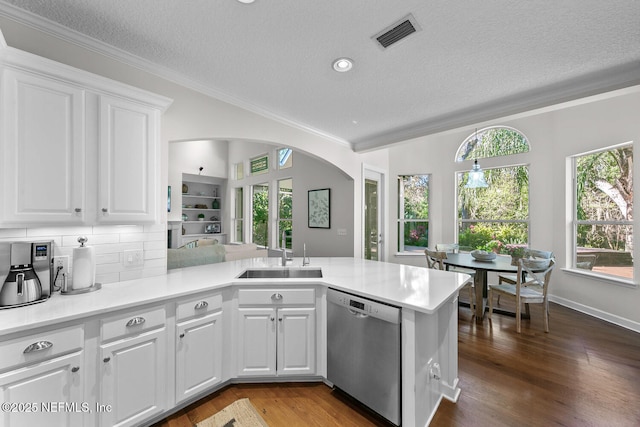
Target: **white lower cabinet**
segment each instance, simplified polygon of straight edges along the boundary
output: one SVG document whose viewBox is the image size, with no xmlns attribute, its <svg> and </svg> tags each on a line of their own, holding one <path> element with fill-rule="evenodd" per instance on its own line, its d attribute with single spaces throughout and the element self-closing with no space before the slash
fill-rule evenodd
<svg viewBox="0 0 640 427">
<path fill-rule="evenodd" d="M 223 299 L 221 291 L 205 293 L 153 306 L 143 306 L 88 319 L 84 323 L 62 327 L 49 327 L 35 333 L 31 331 L 14 339 L 0 341 L 0 403 L 16 405 L 0 412 L 0 427 L 45 426 L 71 427 L 89 425 L 108 427 L 136 426 L 151 422 L 177 405 L 204 394 L 222 384 L 224 379 L 276 376 L 316 375 L 316 305 L 314 288 L 272 289 L 239 289 L 237 297 L 237 311 L 228 313 L 224 322 Z M 236 374 L 223 373 L 224 358 L 234 355 L 237 359 Z M 234 323 L 237 329 L 225 332 L 222 327 Z M 175 324 L 172 319 L 172 307 L 175 307 Z"/>
<path fill-rule="evenodd" d="M 238 300 L 239 306 L 238 311 L 237 376 L 314 375 L 316 371 L 316 331 L 315 295 L 314 289 L 295 289 L 279 290 L 247 289 L 239 291 Z M 243 307 L 244 304 L 262 304 L 268 305 L 264 307 Z M 300 304 L 305 306 L 287 306 Z"/>
<path fill-rule="evenodd" d="M 176 358 L 176 401 L 180 402 L 220 382 L 222 371 L 222 312 L 218 311 L 203 317 L 177 323 Z"/>
<path fill-rule="evenodd" d="M 9 406 L 7 411 L 3 406 L 1 426 L 6 427 L 49 426 L 83 426 L 83 414 L 91 409 L 84 400 L 83 377 L 83 352 L 78 352 L 39 363 L 35 365 L 16 370 L 0 376 L 0 386 L 3 402 L 14 406 Z"/>
<path fill-rule="evenodd" d="M 165 324 L 165 312 L 164 307 L 132 312 L 102 321 L 102 342 L 112 338 L 116 341 L 100 344 L 100 396 L 98 403 L 109 409 L 99 412 L 100 426 L 134 426 L 153 416 L 164 412 L 166 408 L 167 362 L 167 340 Z M 127 334 L 122 337 L 117 334 Z"/>
<path fill-rule="evenodd" d="M 84 426 L 83 418 L 90 409 L 85 401 L 84 382 L 84 328 L 80 325 L 67 328 L 35 334 L 0 343 L 0 399 L 3 405 L 0 414 L 0 426 L 5 427 L 40 426 Z"/>
<path fill-rule="evenodd" d="M 281 308 L 277 310 L 278 322 L 277 347 L 277 372 L 280 374 L 290 375 L 297 374 L 315 374 L 316 371 L 315 366 L 315 308 Z"/>
<path fill-rule="evenodd" d="M 276 375 L 276 325 L 275 321 L 276 313 L 276 309 L 272 308 L 240 308 L 238 311 L 238 317 L 239 333 L 237 346 L 238 350 L 238 376 L 251 376 Z"/>
</svg>

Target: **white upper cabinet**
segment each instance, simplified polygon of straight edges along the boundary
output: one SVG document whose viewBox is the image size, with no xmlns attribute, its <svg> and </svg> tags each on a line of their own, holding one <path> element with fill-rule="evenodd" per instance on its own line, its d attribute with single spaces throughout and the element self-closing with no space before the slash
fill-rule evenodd
<svg viewBox="0 0 640 427">
<path fill-rule="evenodd" d="M 2 75 L 0 113 L 0 185 L 3 195 L 0 205 L 0 225 L 4 227 L 32 225 L 46 225 L 140 224 L 157 222 L 160 215 L 160 130 L 161 114 L 171 104 L 169 99 L 61 64 L 10 48 L 0 48 L 0 71 Z"/>
<path fill-rule="evenodd" d="M 156 210 L 158 188 L 159 150 L 157 146 L 160 119 L 158 110 L 109 96 L 100 96 L 99 109 L 100 113 L 99 154 L 99 199 L 98 222 L 111 223 L 125 223 L 154 222 L 156 218 Z"/>
<path fill-rule="evenodd" d="M 2 162 L 3 202 L 2 216 L 3 222 L 20 224 L 34 222 L 78 224 L 84 221 L 85 204 L 84 193 L 85 171 L 85 138 L 84 129 L 85 95 L 82 89 L 74 85 L 15 70 L 4 70 L 2 86 L 2 106 L 3 110 L 1 156 Z"/>
</svg>

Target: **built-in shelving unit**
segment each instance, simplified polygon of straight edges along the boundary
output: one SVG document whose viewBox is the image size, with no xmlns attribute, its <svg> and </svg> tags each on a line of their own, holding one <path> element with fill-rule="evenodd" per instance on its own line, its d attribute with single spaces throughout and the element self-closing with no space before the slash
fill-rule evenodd
<svg viewBox="0 0 640 427">
<path fill-rule="evenodd" d="M 182 179 L 182 244 L 202 238 L 216 238 L 221 243 L 226 243 L 226 236 L 224 232 L 223 221 L 224 179 L 199 175 L 183 174 Z"/>
</svg>

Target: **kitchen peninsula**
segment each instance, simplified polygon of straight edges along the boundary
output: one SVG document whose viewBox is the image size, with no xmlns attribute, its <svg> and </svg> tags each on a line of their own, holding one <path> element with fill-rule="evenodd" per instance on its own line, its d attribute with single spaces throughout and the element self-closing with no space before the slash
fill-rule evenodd
<svg viewBox="0 0 640 427">
<path fill-rule="evenodd" d="M 456 401 L 460 392 L 457 375 L 457 298 L 459 289 L 470 279 L 468 275 L 352 258 L 313 258 L 311 266 L 301 267 L 302 259 L 295 259 L 289 269 L 322 269 L 322 278 L 238 278 L 247 269 L 281 269 L 278 258 L 256 258 L 174 270 L 165 275 L 105 285 L 100 291 L 70 296 L 55 294 L 48 302 L 0 312 L 0 386 L 3 402 L 20 403 L 47 401 L 69 402 L 82 410 L 53 413 L 3 413 L 3 425 L 50 423 L 54 417 L 62 425 L 144 425 L 157 420 L 207 394 L 233 382 L 270 381 L 327 381 L 327 287 L 401 307 L 401 326 L 402 426 L 423 426 L 429 423 L 442 397 Z M 34 342 L 51 343 L 46 349 L 29 354 L 22 351 Z M 91 410 L 99 406 L 110 411 Z"/>
</svg>

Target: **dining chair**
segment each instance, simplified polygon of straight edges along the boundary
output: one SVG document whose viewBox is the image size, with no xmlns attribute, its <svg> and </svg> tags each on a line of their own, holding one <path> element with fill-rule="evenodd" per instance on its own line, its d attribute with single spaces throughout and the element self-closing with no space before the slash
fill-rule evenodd
<svg viewBox="0 0 640 427">
<path fill-rule="evenodd" d="M 425 254 L 427 261 L 428 268 L 443 270 L 446 270 L 443 260 L 447 258 L 447 254 L 445 251 L 425 249 Z M 462 289 L 469 289 L 469 304 L 472 311 L 476 310 L 475 309 L 475 303 L 474 282 L 475 278 L 471 282 L 465 285 Z M 473 277 L 473 274 L 470 275 Z"/>
<path fill-rule="evenodd" d="M 530 315 L 529 304 L 538 303 L 543 305 L 544 327 L 545 332 L 549 333 L 549 320 L 548 289 L 551 276 L 555 263 L 554 258 L 540 259 L 527 259 L 523 258 L 518 261 L 518 270 L 517 279 L 515 284 L 488 284 L 489 311 L 488 318 L 491 319 L 493 311 L 493 298 L 494 294 L 498 296 L 504 295 L 515 299 L 516 305 L 516 329 L 517 333 L 521 333 L 521 307 L 524 303 L 526 315 Z M 540 270 L 544 268 L 544 271 L 534 273 L 532 269 Z"/>
<path fill-rule="evenodd" d="M 441 270 L 445 270 L 443 260 L 447 258 L 446 252 L 441 251 L 426 249 L 424 250 L 427 261 L 428 268 Z"/>
<path fill-rule="evenodd" d="M 458 253 L 460 249 L 459 244 L 453 243 L 437 243 L 436 246 L 436 250 L 448 253 Z M 461 268 L 455 267 L 451 268 L 450 266 L 449 271 L 455 271 L 465 273 L 473 276 L 475 274 L 475 270 Z"/>
<path fill-rule="evenodd" d="M 554 257 L 553 252 L 527 248 L 524 252 L 524 259 L 529 258 L 550 259 Z M 498 276 L 498 284 L 506 283 L 511 284 L 516 284 L 517 280 L 516 274 L 512 273 L 499 273 Z"/>
</svg>

